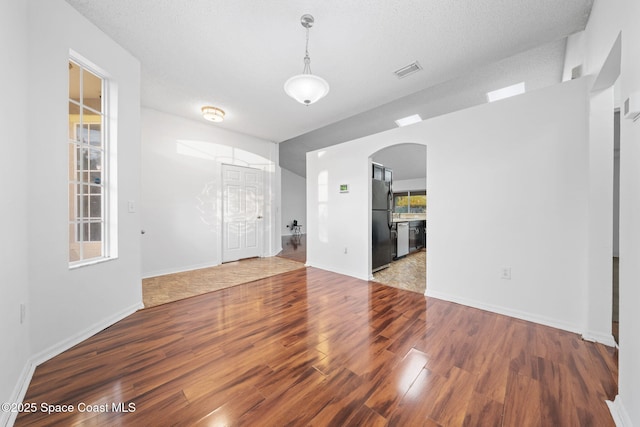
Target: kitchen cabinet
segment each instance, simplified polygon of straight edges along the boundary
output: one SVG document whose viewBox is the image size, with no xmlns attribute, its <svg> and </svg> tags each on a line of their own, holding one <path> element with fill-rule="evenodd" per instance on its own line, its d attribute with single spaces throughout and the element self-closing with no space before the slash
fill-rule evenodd
<svg viewBox="0 0 640 427">
<path fill-rule="evenodd" d="M 426 221 L 409 221 L 409 252 L 415 252 L 421 250 L 425 245 L 425 233 Z"/>
</svg>

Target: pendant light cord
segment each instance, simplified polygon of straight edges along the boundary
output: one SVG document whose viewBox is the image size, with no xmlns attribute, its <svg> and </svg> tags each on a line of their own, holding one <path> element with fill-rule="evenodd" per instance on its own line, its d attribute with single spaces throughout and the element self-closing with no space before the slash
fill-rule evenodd
<svg viewBox="0 0 640 427">
<path fill-rule="evenodd" d="M 310 58 L 308 50 L 309 38 L 309 27 L 306 27 L 306 41 L 305 52 L 304 63 L 303 74 L 313 74 L 311 73 L 310 64 Z"/>
</svg>

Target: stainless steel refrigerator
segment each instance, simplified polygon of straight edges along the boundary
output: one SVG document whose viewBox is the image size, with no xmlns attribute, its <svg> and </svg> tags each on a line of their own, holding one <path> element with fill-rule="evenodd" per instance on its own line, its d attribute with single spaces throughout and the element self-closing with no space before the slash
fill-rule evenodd
<svg viewBox="0 0 640 427">
<path fill-rule="evenodd" d="M 392 170 L 374 162 L 372 165 L 372 272 L 388 267 L 392 259 L 392 242 L 391 238 L 392 218 L 392 203 L 393 199 L 392 190 Z"/>
</svg>

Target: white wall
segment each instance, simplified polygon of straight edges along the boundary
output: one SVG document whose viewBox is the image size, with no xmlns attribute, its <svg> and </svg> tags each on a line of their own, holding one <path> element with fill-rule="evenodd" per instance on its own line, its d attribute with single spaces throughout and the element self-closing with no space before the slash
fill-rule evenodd
<svg viewBox="0 0 640 427">
<path fill-rule="evenodd" d="M 282 201 L 282 223 L 281 225 L 282 235 L 291 235 L 291 229 L 289 227 L 294 219 L 298 221 L 298 223 L 303 225 L 302 232 L 306 234 L 306 179 L 288 170 L 283 168 L 282 171 L 281 197 Z"/>
<path fill-rule="evenodd" d="M 421 190 L 426 190 L 426 177 L 421 178 L 402 180 L 393 180 L 393 191 L 396 192 L 414 191 Z"/>
<path fill-rule="evenodd" d="M 640 297 L 640 265 L 637 261 L 640 257 L 640 224 L 637 213 L 640 209 L 640 122 L 633 122 L 623 118 L 621 123 L 620 148 L 620 299 L 619 376 L 619 394 L 612 406 L 612 412 L 618 416 L 618 425 L 640 425 L 640 371 L 638 363 L 640 359 L 640 312 L 638 308 Z M 640 3 L 633 0 L 624 0 L 613 2 L 596 0 L 593 7 L 585 33 L 585 61 L 587 73 L 598 74 L 617 36 L 622 32 L 622 67 L 619 81 L 621 97 L 624 101 L 631 93 L 640 91 L 640 54 L 637 42 L 640 38 L 640 28 L 637 24 L 637 18 L 640 14 Z"/>
<path fill-rule="evenodd" d="M 308 265 L 366 279 L 369 275 L 370 206 L 368 184 L 369 156 L 380 149 L 398 143 L 421 143 L 427 145 L 427 192 L 429 196 L 429 256 L 427 260 L 427 294 L 575 331 L 583 331 L 586 306 L 588 161 L 586 96 L 588 80 L 580 79 L 491 104 L 487 104 L 309 153 L 307 159 Z M 512 280 L 500 279 L 500 267 L 512 267 Z M 350 193 L 341 195 L 337 189 L 340 183 L 350 183 Z"/>
<path fill-rule="evenodd" d="M 225 163 L 258 168 L 265 170 L 265 227 L 264 256 L 274 256 L 281 247 L 279 206 L 280 170 L 278 166 L 278 145 L 268 141 L 226 130 L 203 120 L 189 120 L 150 109 L 142 108 L 142 202 L 140 207 L 144 234 L 142 238 L 142 275 L 147 277 L 218 265 L 221 261 L 221 226 L 222 210 L 221 164 Z"/>
<path fill-rule="evenodd" d="M 19 379 L 25 376 L 25 365 L 29 355 L 28 324 L 20 324 L 20 303 L 28 303 L 27 240 L 27 151 L 28 141 L 26 136 L 27 120 L 28 60 L 27 55 L 27 5 L 25 1 L 2 1 L 0 5 L 0 51 L 4 57 L 3 64 L 11 64 L 0 68 L 0 144 L 0 192 L 3 198 L 0 208 L 0 333 L 2 340 L 0 356 L 0 402 L 17 402 Z M 5 425 L 10 414 L 6 412 L 0 412 L 0 425 Z"/>
<path fill-rule="evenodd" d="M 611 346 L 616 344 L 612 334 L 613 264 L 613 180 L 614 135 L 613 118 L 614 105 L 613 86 L 605 90 L 594 92 L 590 90 L 589 99 L 589 168 L 588 241 L 588 286 L 587 290 L 588 300 L 588 309 L 586 315 L 586 326 L 582 336 L 588 340 L 601 342 Z"/>
<path fill-rule="evenodd" d="M 28 50 L 29 60 L 28 123 L 29 188 L 28 192 L 29 298 L 28 309 L 32 355 L 36 362 L 43 360 L 141 307 L 140 249 L 139 218 L 137 213 L 127 213 L 127 201 L 139 201 L 140 159 L 139 62 L 105 35 L 62 0 L 30 0 Z M 116 106 L 117 170 L 113 177 L 120 184 L 117 193 L 119 242 L 117 259 L 72 270 L 68 268 L 68 140 L 68 60 L 71 48 L 108 73 L 111 87 L 117 90 L 117 96 L 110 99 Z"/>
</svg>

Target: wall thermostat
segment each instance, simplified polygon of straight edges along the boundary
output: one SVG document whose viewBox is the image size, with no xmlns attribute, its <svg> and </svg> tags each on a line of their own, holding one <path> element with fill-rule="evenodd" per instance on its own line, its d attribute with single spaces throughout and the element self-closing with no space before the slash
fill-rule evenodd
<svg viewBox="0 0 640 427">
<path fill-rule="evenodd" d="M 625 118 L 635 120 L 640 116 L 640 92 L 636 92 L 631 94 L 625 101 L 623 108 Z"/>
</svg>

